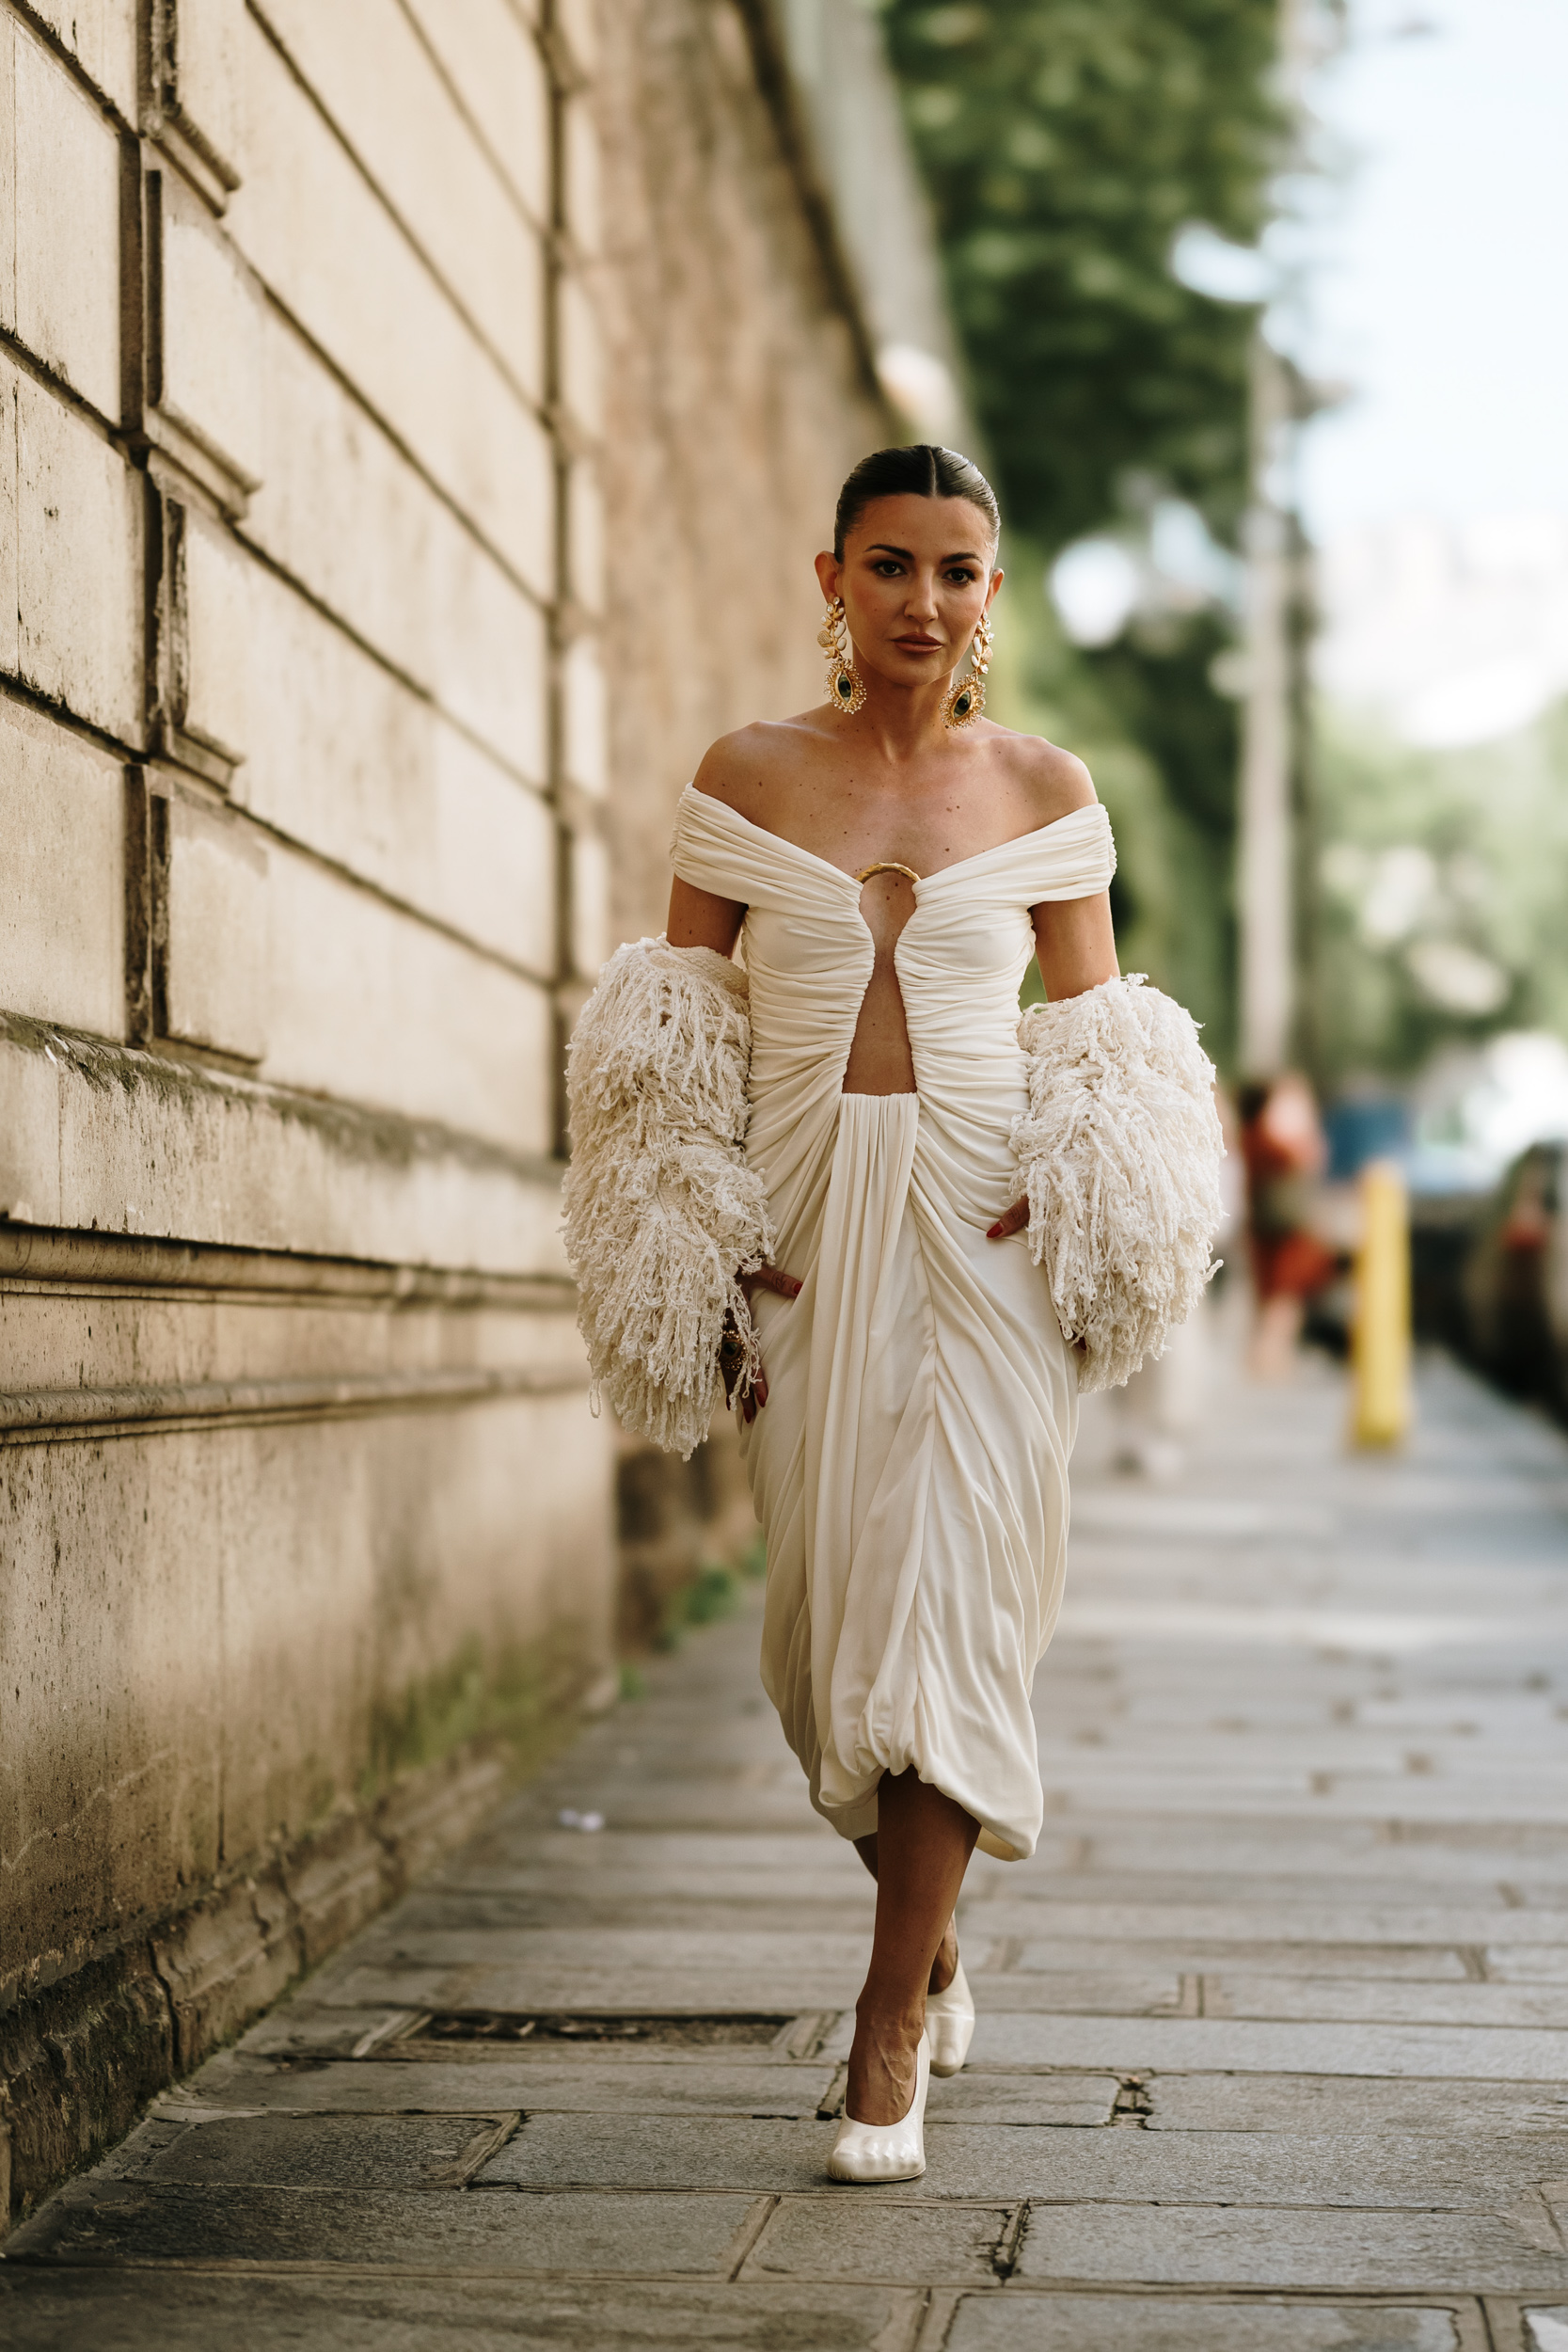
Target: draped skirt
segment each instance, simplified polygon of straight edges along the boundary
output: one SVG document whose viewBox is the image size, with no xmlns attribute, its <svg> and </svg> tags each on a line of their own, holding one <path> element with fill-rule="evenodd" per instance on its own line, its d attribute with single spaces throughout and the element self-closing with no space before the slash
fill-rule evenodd
<svg viewBox="0 0 1568 2352">
<path fill-rule="evenodd" d="M 1029 1693 L 1061 1602 L 1068 1519 L 1068 1463 L 1076 1428 L 1076 1371 L 1024 1235 L 993 1244 L 966 1207 L 974 1189 L 917 1095 L 844 1095 L 815 1181 L 797 1187 L 782 1231 L 778 1262 L 804 1284 L 794 1302 L 759 1291 L 754 1301 L 770 1394 L 741 1441 L 768 1553 L 762 1677 L 820 1812 L 847 1838 L 874 1831 L 880 1774 L 912 1769 L 979 1820 L 982 1850 L 1007 1860 L 1033 1852 L 1044 1809 Z"/>
</svg>

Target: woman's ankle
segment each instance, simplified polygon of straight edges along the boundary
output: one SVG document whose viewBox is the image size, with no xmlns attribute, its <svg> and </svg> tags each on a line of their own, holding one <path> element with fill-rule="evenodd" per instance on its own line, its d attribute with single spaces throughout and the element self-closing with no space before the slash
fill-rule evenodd
<svg viewBox="0 0 1568 2352">
<path fill-rule="evenodd" d="M 887 2052 L 897 2050 L 913 2052 L 924 2029 L 924 2000 L 916 2007 L 898 2007 L 868 2002 L 863 1994 L 855 2010 L 855 2042 Z"/>
<path fill-rule="evenodd" d="M 910 2013 L 889 2014 L 857 2005 L 856 2031 L 849 2055 L 845 2113 L 851 2121 L 880 2125 L 895 2123 L 907 2112 L 918 2080 L 918 2053 L 924 2027 L 922 2017 Z"/>
</svg>

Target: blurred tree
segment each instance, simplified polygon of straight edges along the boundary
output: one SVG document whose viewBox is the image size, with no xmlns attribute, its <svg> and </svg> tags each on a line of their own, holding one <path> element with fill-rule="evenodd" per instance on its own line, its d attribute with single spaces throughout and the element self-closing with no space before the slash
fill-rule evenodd
<svg viewBox="0 0 1568 2352">
<path fill-rule="evenodd" d="M 1271 212 L 1271 182 L 1286 152 L 1288 122 L 1274 90 L 1278 0 L 997 0 L 984 7 L 879 0 L 886 38 L 933 201 L 974 404 L 1004 501 L 1012 577 L 1003 631 L 1026 624 L 1026 641 L 1005 683 L 1009 722 L 1048 731 L 1047 715 L 1089 761 L 1121 827 L 1118 921 L 1132 957 L 1193 1007 L 1223 1061 L 1233 1039 L 1237 711 L 1210 683 L 1211 663 L 1230 634 L 1222 610 L 1137 615 L 1113 647 L 1075 656 L 1026 580 L 1073 538 L 1127 518 L 1165 492 L 1190 501 L 1220 541 L 1233 543 L 1247 499 L 1248 344 L 1258 312 L 1188 289 L 1171 272 L 1173 242 L 1192 223 L 1251 246 Z"/>
<path fill-rule="evenodd" d="M 1009 532 L 1006 584 L 990 705 L 1005 723 L 1067 744 L 1088 763 L 1116 831 L 1118 864 L 1111 893 L 1121 966 L 1147 972 L 1194 1011 L 1205 1026 L 1207 1050 L 1224 1062 L 1231 1041 L 1231 943 L 1228 909 L 1230 789 L 1234 780 L 1233 706 L 1213 695 L 1200 663 L 1194 677 L 1188 632 L 1218 633 L 1208 616 L 1177 624 L 1175 644 L 1138 653 L 1129 644 L 1089 656 L 1068 644 L 1046 593 L 1043 551 Z M 1171 775 L 1194 781 L 1193 809 L 1171 787 Z M 1215 745 L 1207 740 L 1212 711 L 1233 738 Z M 1148 673 L 1164 672 L 1174 691 L 1149 692 Z M 1205 808 L 1202 794 L 1212 786 L 1215 806 Z"/>
<path fill-rule="evenodd" d="M 1381 737 L 1364 721 L 1327 711 L 1320 719 L 1318 771 L 1323 842 L 1317 899 L 1324 1057 L 1331 1083 L 1370 1074 L 1397 1077 L 1413 1073 L 1443 1044 L 1481 1040 L 1502 1028 L 1540 1025 L 1568 1035 L 1568 701 L 1509 739 L 1460 751 L 1420 751 Z"/>
<path fill-rule="evenodd" d="M 1169 268 L 1172 244 L 1182 227 L 1200 222 L 1244 245 L 1254 241 L 1268 213 L 1268 184 L 1284 151 L 1285 120 L 1271 89 L 1278 0 L 1002 0 L 987 6 L 932 6 L 929 0 L 884 0 L 881 14 L 914 140 L 933 197 L 956 317 L 973 369 L 974 399 L 1011 519 L 1053 550 L 1115 515 L 1128 469 L 1155 473 L 1199 508 L 1218 533 L 1232 536 L 1246 496 L 1246 376 L 1252 307 L 1219 303 L 1179 283 Z"/>
</svg>

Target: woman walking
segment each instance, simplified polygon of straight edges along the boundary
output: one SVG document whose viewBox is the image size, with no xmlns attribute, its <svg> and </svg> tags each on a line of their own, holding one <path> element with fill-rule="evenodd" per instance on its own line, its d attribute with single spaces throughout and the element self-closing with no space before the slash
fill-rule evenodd
<svg viewBox="0 0 1568 2352">
<path fill-rule="evenodd" d="M 742 1448 L 768 1552 L 762 1676 L 818 1808 L 878 1879 L 876 1923 L 832 2172 L 844 2181 L 907 2179 L 921 2172 L 927 2074 L 961 2067 L 974 2018 L 956 1944 L 954 1910 L 974 1845 L 1006 1861 L 1033 1853 L 1043 1810 L 1029 1689 L 1060 1605 L 1078 1391 L 1123 1380 L 1202 1290 L 1219 1212 L 1212 1073 L 1184 1012 L 1117 973 L 1107 891 L 1115 863 L 1108 819 L 1079 760 L 983 718 L 1000 519 L 985 477 L 955 452 L 916 446 L 878 452 L 850 474 L 817 575 L 826 599 L 827 703 L 794 719 L 751 725 L 715 744 L 679 803 L 667 939 L 623 948 L 606 969 L 573 1040 L 567 1226 L 594 1376 L 626 1423 L 686 1454 L 705 1435 L 721 1379 L 743 1416 Z M 1050 1001 L 1019 1021 L 1019 984 L 1034 954 Z"/>
</svg>

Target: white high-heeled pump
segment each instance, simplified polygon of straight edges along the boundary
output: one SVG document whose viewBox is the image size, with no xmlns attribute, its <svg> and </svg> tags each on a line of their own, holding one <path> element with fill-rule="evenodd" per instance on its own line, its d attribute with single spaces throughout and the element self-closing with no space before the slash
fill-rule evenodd
<svg viewBox="0 0 1568 2352">
<path fill-rule="evenodd" d="M 895 2182 L 919 2178 L 926 2170 L 923 2126 L 931 2061 L 929 2044 L 923 2032 L 916 2053 L 916 2082 L 911 2105 L 902 2120 L 886 2127 L 857 2122 L 846 2116 L 828 2164 L 829 2175 L 838 2181 L 857 2184 Z"/>
<path fill-rule="evenodd" d="M 942 1992 L 926 1995 L 926 2029 L 931 2049 L 930 2071 L 941 2078 L 956 2074 L 963 2067 L 976 2022 L 974 2003 L 960 1959 L 949 1986 Z"/>
</svg>

